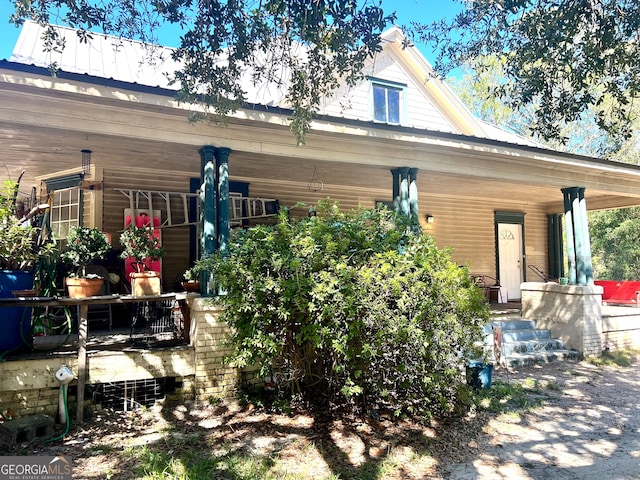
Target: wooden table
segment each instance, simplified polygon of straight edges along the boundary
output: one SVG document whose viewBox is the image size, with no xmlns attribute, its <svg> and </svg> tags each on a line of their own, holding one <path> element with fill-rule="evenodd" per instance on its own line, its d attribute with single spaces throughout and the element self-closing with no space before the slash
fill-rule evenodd
<svg viewBox="0 0 640 480">
<path fill-rule="evenodd" d="M 120 304 L 142 302 L 150 302 L 168 300 L 185 300 L 188 296 L 197 296 L 197 294 L 189 294 L 183 292 L 149 296 L 113 295 L 96 296 L 81 298 L 57 297 L 28 297 L 0 298 L 0 307 L 59 306 L 79 306 L 78 339 L 78 363 L 77 386 L 77 401 L 76 420 L 78 424 L 83 424 L 84 393 L 86 381 L 87 352 L 86 347 L 88 335 L 88 306 L 94 304 Z"/>
</svg>

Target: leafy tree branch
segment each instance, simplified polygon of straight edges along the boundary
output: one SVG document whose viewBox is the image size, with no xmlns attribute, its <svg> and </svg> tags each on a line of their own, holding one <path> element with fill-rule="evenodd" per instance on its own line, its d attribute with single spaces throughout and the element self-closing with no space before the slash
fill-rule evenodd
<svg viewBox="0 0 640 480">
<path fill-rule="evenodd" d="M 179 99 L 204 105 L 213 120 L 223 118 L 246 103 L 246 93 L 242 88 L 242 80 L 247 77 L 259 88 L 281 88 L 286 98 L 282 106 L 292 108 L 291 127 L 301 144 L 322 98 L 335 90 L 341 82 L 353 85 L 360 77 L 365 60 L 380 50 L 380 34 L 395 17 L 383 13 L 379 1 L 308 0 L 160 0 L 153 2 L 134 0 L 100 0 L 88 2 L 78 2 L 71 0 L 45 0 L 41 1 L 16 1 L 11 21 L 19 25 L 29 18 L 46 27 L 45 42 L 47 50 L 65 49 L 64 40 L 52 23 L 78 28 L 81 41 L 91 42 L 93 30 L 150 43 L 157 42 L 158 29 L 165 24 L 176 24 L 184 30 L 173 56 L 182 66 L 172 79 L 180 85 Z"/>
</svg>

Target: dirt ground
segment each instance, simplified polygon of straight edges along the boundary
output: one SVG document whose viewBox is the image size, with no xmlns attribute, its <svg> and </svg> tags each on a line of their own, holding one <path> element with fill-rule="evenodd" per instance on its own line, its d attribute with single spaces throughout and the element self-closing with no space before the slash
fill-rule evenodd
<svg viewBox="0 0 640 480">
<path fill-rule="evenodd" d="M 638 358 L 628 367 L 602 367 L 583 362 L 561 362 L 510 370 L 499 369 L 494 372 L 494 382 L 527 385 L 528 393 L 519 413 L 496 413 L 480 411 L 463 418 L 434 423 L 427 426 L 378 418 L 315 418 L 305 415 L 275 415 L 256 408 L 241 408 L 237 405 L 212 406 L 176 405 L 134 413 L 102 412 L 82 427 L 75 427 L 63 441 L 22 447 L 18 453 L 26 455 L 70 454 L 74 462 L 74 479 L 114 478 L 119 479 L 139 478 L 134 472 L 136 459 L 123 454 L 125 447 L 148 445 L 178 457 L 184 450 L 203 449 L 210 458 L 234 451 L 248 455 L 277 457 L 280 467 L 297 476 L 288 478 L 354 478 L 495 480 L 542 479 L 640 479 L 640 375 Z M 389 458 L 392 451 L 396 467 L 384 469 L 377 468 Z"/>
<path fill-rule="evenodd" d="M 520 369 L 514 372 L 498 371 L 494 378 L 508 382 L 521 382 L 533 377 L 544 387 L 545 382 L 558 388 L 546 388 L 543 405 L 523 415 L 499 415 L 486 423 L 470 458 L 447 466 L 443 478 L 460 479 L 551 479 L 555 480 L 576 479 L 600 479 L 615 480 L 640 479 L 640 373 L 637 357 L 629 367 L 598 367 L 586 362 L 561 362 Z"/>
</svg>

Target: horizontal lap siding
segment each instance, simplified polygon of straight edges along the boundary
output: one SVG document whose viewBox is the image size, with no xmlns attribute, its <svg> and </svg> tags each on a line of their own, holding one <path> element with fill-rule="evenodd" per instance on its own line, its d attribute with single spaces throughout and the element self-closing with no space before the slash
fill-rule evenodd
<svg viewBox="0 0 640 480">
<path fill-rule="evenodd" d="M 243 178 L 242 181 L 249 181 L 249 195 L 253 197 L 277 199 L 281 208 L 288 207 L 290 208 L 301 202 L 309 206 L 316 205 L 319 200 L 327 199 L 331 202 L 337 202 L 342 210 L 351 210 L 361 207 L 370 208 L 374 206 L 376 200 L 383 200 L 390 199 L 391 193 L 383 190 L 370 190 L 329 185 L 325 185 L 321 191 L 314 192 L 309 189 L 307 183 L 295 182 L 284 182 L 276 183 L 253 179 Z M 293 210 L 293 216 L 299 216 L 306 214 L 308 207 L 301 207 Z"/>
<path fill-rule="evenodd" d="M 525 279 L 528 281 L 542 281 L 542 279 L 529 269 L 528 265 L 533 265 L 545 272 L 549 272 L 548 261 L 548 230 L 546 213 L 540 210 L 536 210 L 530 209 L 525 216 L 526 263 L 527 267 Z"/>
<path fill-rule="evenodd" d="M 434 236 L 436 243 L 439 247 L 453 247 L 452 254 L 454 261 L 461 265 L 468 266 L 472 273 L 483 274 L 495 277 L 495 269 L 494 212 L 494 208 L 490 205 L 475 201 L 445 197 L 423 195 L 420 199 L 420 211 L 422 220 L 427 213 L 434 217 L 434 222 L 430 224 L 423 224 L 428 232 Z"/>
<path fill-rule="evenodd" d="M 468 265 L 471 272 L 496 277 L 496 253 L 494 215 L 495 211 L 525 212 L 525 222 L 524 227 L 526 260 L 527 264 L 534 264 L 543 270 L 547 271 L 547 233 L 546 216 L 544 212 L 527 205 L 514 205 L 510 203 L 489 203 L 470 199 L 428 195 L 424 194 L 420 196 L 420 217 L 426 230 L 433 235 L 439 247 L 453 247 L 453 260 L 462 265 Z M 423 223 L 426 214 L 434 216 L 434 222 L 430 224 Z M 525 278 L 531 278 L 528 271 Z"/>
<path fill-rule="evenodd" d="M 147 190 L 189 193 L 189 174 L 173 171 L 162 171 L 142 169 L 106 169 L 104 173 L 104 202 L 103 229 L 113 235 L 114 248 L 120 248 L 119 238 L 124 226 L 124 209 L 129 208 L 130 204 L 128 198 L 116 189 L 131 190 Z M 162 228 L 162 241 L 166 254 L 162 261 L 162 267 L 163 289 L 168 290 L 173 290 L 175 281 L 189 266 L 189 226 Z M 162 222 L 167 219 L 167 210 L 165 202 L 153 197 L 153 210 L 160 210 Z M 179 207 L 172 210 L 181 213 L 173 218 L 173 222 L 182 221 L 182 208 L 181 203 L 172 202 L 172 206 Z M 138 207 L 142 209 L 147 209 L 147 201 L 141 197 Z"/>
<path fill-rule="evenodd" d="M 420 217 L 423 227 L 433 235 L 439 247 L 452 247 L 453 260 L 462 265 L 468 265 L 471 272 L 496 277 L 494 211 L 525 212 L 526 262 L 547 271 L 547 229 L 545 213 L 524 203 L 520 204 L 481 201 L 468 198 L 434 195 L 419 191 Z M 391 178 L 389 178 L 389 189 L 371 189 L 325 184 L 323 190 L 313 193 L 305 182 L 233 176 L 229 180 L 249 182 L 249 196 L 268 199 L 277 199 L 281 207 L 292 207 L 301 201 L 309 206 L 292 210 L 293 217 L 306 216 L 309 207 L 322 199 L 339 202 L 341 209 L 373 208 L 376 200 L 391 201 Z M 123 227 L 123 211 L 130 206 L 127 198 L 114 188 L 188 192 L 190 174 L 172 171 L 128 170 L 108 169 L 104 175 L 104 229 L 114 235 L 114 245 Z M 189 266 L 189 227 L 175 227 L 163 229 L 163 243 L 167 253 L 163 261 L 163 275 L 166 289 L 172 289 L 174 280 Z M 162 211 L 162 219 L 167 218 L 164 203 L 154 202 L 154 207 Z M 424 220 L 426 213 L 434 216 L 434 223 L 426 224 Z M 251 224 L 273 221 L 273 219 L 252 221 Z M 526 271 L 526 279 L 531 279 L 530 271 Z M 141 208 L 147 208 L 143 201 Z M 181 212 L 181 205 L 176 210 Z"/>
</svg>

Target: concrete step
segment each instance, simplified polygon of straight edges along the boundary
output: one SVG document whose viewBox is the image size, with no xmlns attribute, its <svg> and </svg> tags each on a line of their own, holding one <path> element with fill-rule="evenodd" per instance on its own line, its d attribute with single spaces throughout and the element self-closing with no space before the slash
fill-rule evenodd
<svg viewBox="0 0 640 480">
<path fill-rule="evenodd" d="M 500 363 L 509 366 L 517 366 L 530 365 L 568 359 L 580 359 L 580 353 L 572 350 L 567 350 L 561 340 L 552 338 L 551 331 L 547 329 L 536 329 L 534 320 L 522 320 L 519 315 L 510 314 L 492 318 L 492 322 L 484 327 L 485 343 L 491 352 L 493 345 L 493 328 L 500 326 L 502 331 L 502 347 Z"/>
<path fill-rule="evenodd" d="M 548 351 L 539 351 L 524 353 L 511 354 L 501 358 L 501 364 L 511 367 L 526 366 L 544 363 L 549 363 L 554 361 L 573 360 L 578 360 L 582 357 L 579 352 L 574 350 L 552 350 Z"/>
<path fill-rule="evenodd" d="M 535 329 L 535 321 L 531 320 L 523 320 L 518 317 L 518 318 L 510 320 L 493 321 L 489 326 L 500 326 L 503 332 L 510 330 L 516 330 Z"/>
<path fill-rule="evenodd" d="M 546 329 L 532 329 L 528 329 L 512 330 L 503 330 L 502 335 L 503 343 L 507 342 L 511 342 L 533 340 L 547 340 L 552 338 L 550 330 Z"/>
<path fill-rule="evenodd" d="M 502 347 L 502 355 L 508 355 L 514 353 L 523 353 L 550 350 L 561 350 L 565 349 L 564 342 L 558 339 L 548 338 L 550 339 L 542 339 L 526 340 L 503 342 Z"/>
</svg>

